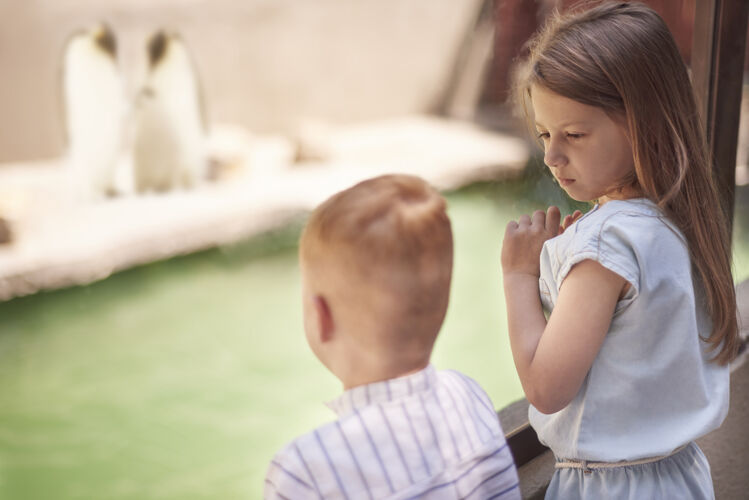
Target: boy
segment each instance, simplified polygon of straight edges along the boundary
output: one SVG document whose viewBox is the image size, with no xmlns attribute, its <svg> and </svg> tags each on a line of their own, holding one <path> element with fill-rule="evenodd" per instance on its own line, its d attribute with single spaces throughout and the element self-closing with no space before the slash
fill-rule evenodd
<svg viewBox="0 0 749 500">
<path fill-rule="evenodd" d="M 437 371 L 428 361 L 447 309 L 453 257 L 452 233 L 444 199 L 420 178 L 402 175 L 387 175 L 364 181 L 331 197 L 313 212 L 300 239 L 304 327 L 309 345 L 321 362 L 343 383 L 345 393 L 329 404 L 339 418 L 287 444 L 272 460 L 265 480 L 265 499 L 343 498 L 520 499 L 517 473 L 491 402 L 475 381 L 455 371 Z"/>
</svg>

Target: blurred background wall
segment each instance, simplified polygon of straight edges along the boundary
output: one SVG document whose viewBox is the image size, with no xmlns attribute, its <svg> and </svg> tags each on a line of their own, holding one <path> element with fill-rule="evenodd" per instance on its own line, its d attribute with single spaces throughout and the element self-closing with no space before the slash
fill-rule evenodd
<svg viewBox="0 0 749 500">
<path fill-rule="evenodd" d="M 0 162 L 32 160 L 59 156 L 65 148 L 59 88 L 62 47 L 70 32 L 102 20 L 110 23 L 119 37 L 120 61 L 129 94 L 133 94 L 144 72 L 144 42 L 154 30 L 162 27 L 179 31 L 191 48 L 202 80 L 210 122 L 232 122 L 258 133 L 277 133 L 294 136 L 306 119 L 343 123 L 370 120 L 391 116 L 442 110 L 457 75 L 477 72 L 474 67 L 460 66 L 482 11 L 493 18 L 494 41 L 487 53 L 490 57 L 481 104 L 487 108 L 502 107 L 509 93 L 511 68 L 526 41 L 554 8 L 566 8 L 580 0 L 170 0 L 0 0 Z M 684 58 L 689 63 L 695 0 L 646 0 L 661 15 L 672 30 Z"/>
<path fill-rule="evenodd" d="M 129 95 L 133 94 L 144 71 L 144 41 L 155 30 L 162 27 L 179 31 L 192 50 L 202 81 L 210 122 L 235 122 L 255 132 L 294 134 L 306 117 L 335 122 L 359 121 L 410 113 L 431 111 L 440 106 L 460 50 L 460 45 L 474 25 L 483 0 L 429 0 L 425 9 L 425 0 L 243 0 L 0 0 L 0 162 L 31 160 L 59 156 L 65 149 L 59 89 L 62 51 L 66 38 L 75 30 L 103 20 L 109 23 L 117 33 L 121 65 Z"/>
<path fill-rule="evenodd" d="M 565 10 L 585 2 L 580 0 L 495 0 L 493 6 L 494 23 L 496 28 L 494 43 L 494 55 L 488 77 L 483 100 L 485 104 L 501 104 L 507 99 L 511 83 L 511 73 L 513 61 L 528 54 L 523 50 L 524 44 L 554 9 Z M 639 0 L 650 6 L 660 14 L 673 34 L 682 55 L 688 65 L 691 55 L 692 29 L 694 24 L 695 0 Z"/>
</svg>

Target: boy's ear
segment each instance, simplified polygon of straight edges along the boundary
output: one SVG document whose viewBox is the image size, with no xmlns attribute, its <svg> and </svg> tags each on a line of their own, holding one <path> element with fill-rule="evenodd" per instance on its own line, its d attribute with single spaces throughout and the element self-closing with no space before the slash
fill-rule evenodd
<svg viewBox="0 0 749 500">
<path fill-rule="evenodd" d="M 316 314 L 318 330 L 320 337 L 320 341 L 324 343 L 332 339 L 334 331 L 334 320 L 327 300 L 322 295 L 316 295 L 313 300 Z"/>
</svg>

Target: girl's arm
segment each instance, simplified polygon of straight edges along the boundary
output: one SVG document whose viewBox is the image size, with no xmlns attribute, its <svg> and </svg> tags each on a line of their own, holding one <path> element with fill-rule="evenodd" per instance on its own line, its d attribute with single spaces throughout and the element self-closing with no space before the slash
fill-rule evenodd
<svg viewBox="0 0 749 500">
<path fill-rule="evenodd" d="M 559 233 L 560 214 L 558 208 L 550 207 L 547 213 L 536 211 L 532 217 L 525 216 L 507 225 L 502 252 L 502 267 L 511 347 L 515 364 L 527 399 L 542 413 L 553 413 L 564 408 L 576 395 L 598 352 L 609 328 L 616 304 L 626 283 L 625 279 L 592 260 L 585 260 L 574 266 L 563 282 L 553 311 L 547 322 L 543 313 L 538 287 L 540 253 L 544 242 Z"/>
</svg>

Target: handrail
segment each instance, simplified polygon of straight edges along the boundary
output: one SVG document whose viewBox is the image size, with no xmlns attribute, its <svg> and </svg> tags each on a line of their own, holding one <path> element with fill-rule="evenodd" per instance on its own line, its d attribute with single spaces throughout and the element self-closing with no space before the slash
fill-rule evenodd
<svg viewBox="0 0 749 500">
<path fill-rule="evenodd" d="M 511 451 L 517 467 L 520 467 L 546 452 L 548 448 L 539 442 L 536 432 L 529 424 L 527 415 L 529 404 L 527 400 L 523 398 L 510 404 L 497 412 L 498 417 L 505 432 L 505 436 Z"/>
<path fill-rule="evenodd" d="M 534 429 L 527 423 L 514 429 L 506 434 L 506 438 L 517 467 L 521 467 L 535 458 L 549 450 L 547 447 L 541 444 Z"/>
</svg>

